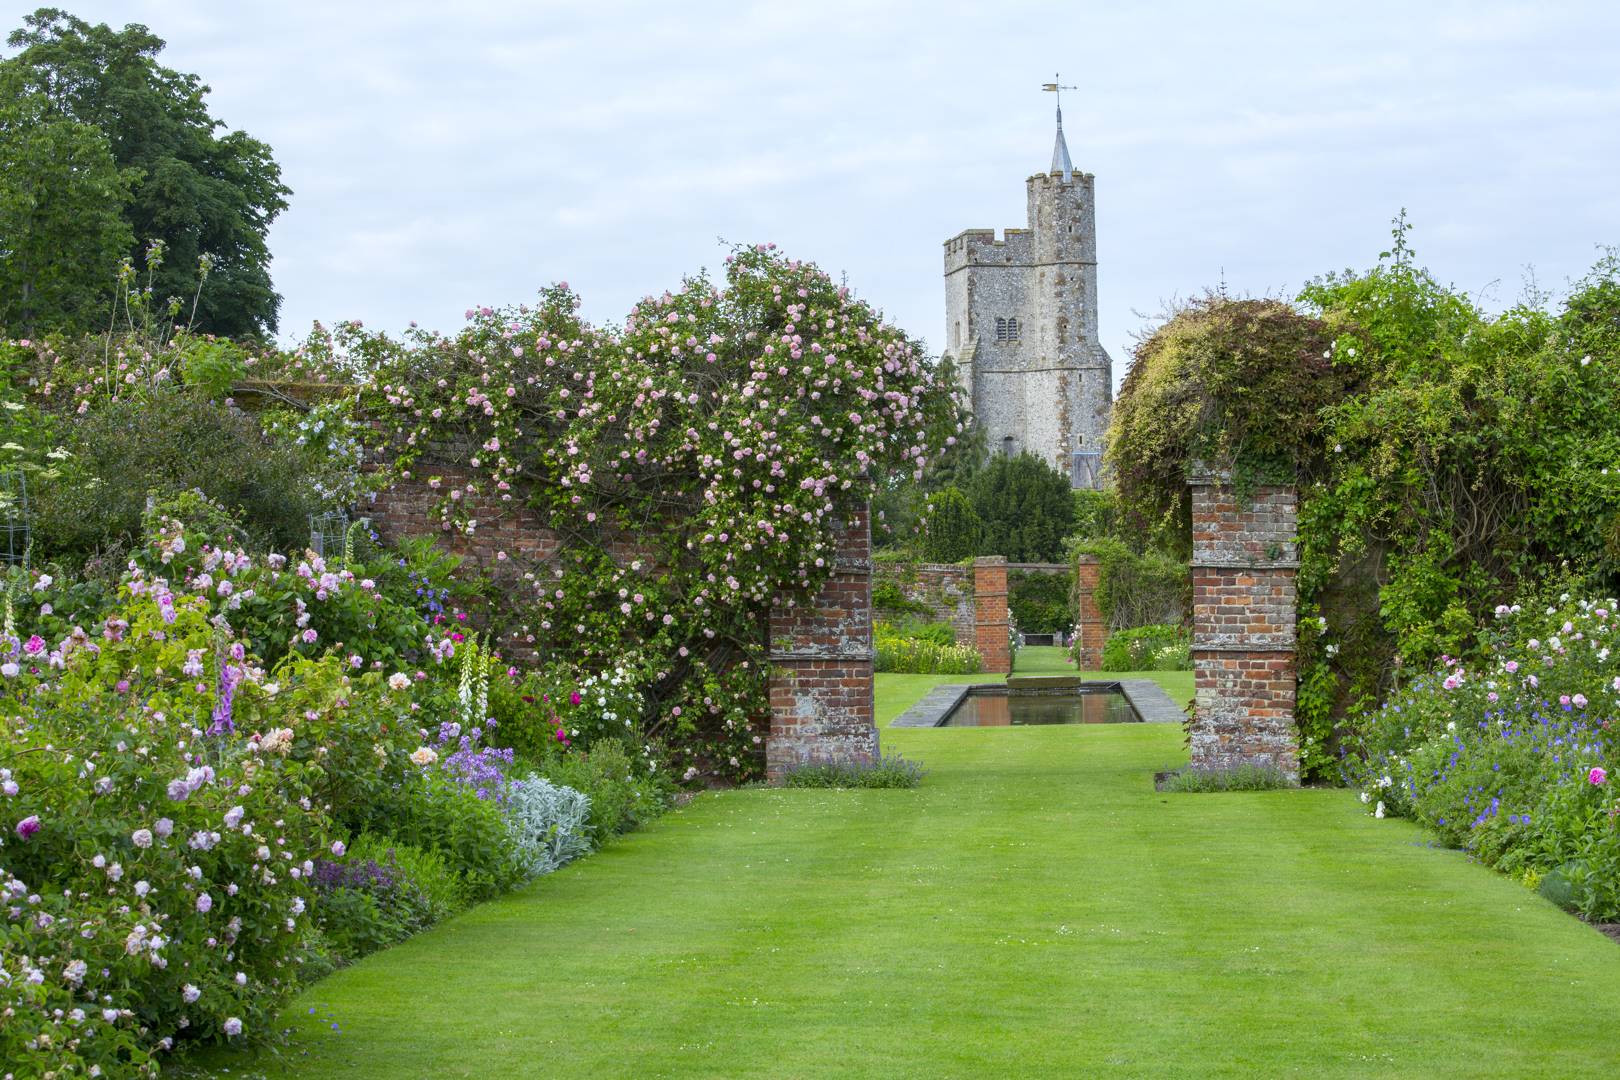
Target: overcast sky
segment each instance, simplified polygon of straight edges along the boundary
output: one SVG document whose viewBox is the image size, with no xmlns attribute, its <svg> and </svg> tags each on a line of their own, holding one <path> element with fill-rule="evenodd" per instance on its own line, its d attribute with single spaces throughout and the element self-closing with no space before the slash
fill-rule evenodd
<svg viewBox="0 0 1620 1080">
<path fill-rule="evenodd" d="M 312 319 L 362 318 L 370 327 L 401 329 L 410 319 L 451 331 L 471 304 L 522 302 L 548 281 L 567 280 L 582 294 L 588 318 L 617 321 L 637 297 L 675 285 L 684 272 L 720 265 L 724 241 L 770 241 L 835 273 L 935 350 L 943 339 L 942 241 L 966 228 L 1023 226 L 1025 177 L 1050 162 L 1053 100 L 1038 85 L 1063 72 L 1067 137 L 1076 166 L 1096 175 L 1102 337 L 1122 378 L 1133 335 L 1168 301 L 1225 281 L 1230 291 L 1289 295 L 1320 272 L 1372 264 L 1400 207 L 1410 210 L 1418 256 L 1440 276 L 1500 307 L 1521 297 L 1528 267 L 1554 292 L 1592 265 L 1598 244 L 1620 244 L 1620 3 L 1308 3 L 929 2 L 415 3 L 56 0 L 91 21 L 143 22 L 169 43 L 162 62 L 204 76 L 215 116 L 270 143 L 295 194 L 270 235 L 285 338 L 301 337 Z M 35 5 L 5 2 L 10 27 Z"/>
</svg>

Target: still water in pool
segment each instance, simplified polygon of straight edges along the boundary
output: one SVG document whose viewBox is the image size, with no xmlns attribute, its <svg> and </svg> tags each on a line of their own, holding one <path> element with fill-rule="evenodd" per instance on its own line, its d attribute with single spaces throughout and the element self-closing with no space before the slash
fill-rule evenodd
<svg viewBox="0 0 1620 1080">
<path fill-rule="evenodd" d="M 1117 691 L 1091 691 L 1065 694 L 969 694 L 944 720 L 940 726 L 1008 726 L 1139 722 L 1139 718 L 1123 694 Z"/>
</svg>

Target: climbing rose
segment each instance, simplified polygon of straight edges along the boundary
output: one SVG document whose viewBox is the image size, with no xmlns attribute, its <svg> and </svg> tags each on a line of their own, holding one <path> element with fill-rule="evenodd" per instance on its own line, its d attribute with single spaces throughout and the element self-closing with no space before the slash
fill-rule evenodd
<svg viewBox="0 0 1620 1080">
<path fill-rule="evenodd" d="M 38 815 L 29 815 L 18 822 L 14 830 L 20 839 L 27 839 L 39 831 L 41 824 Z"/>
<path fill-rule="evenodd" d="M 1605 769 L 1601 767 L 1593 767 L 1590 771 L 1587 778 L 1589 783 L 1596 786 L 1600 786 L 1606 783 L 1607 778 L 1607 774 Z"/>
</svg>

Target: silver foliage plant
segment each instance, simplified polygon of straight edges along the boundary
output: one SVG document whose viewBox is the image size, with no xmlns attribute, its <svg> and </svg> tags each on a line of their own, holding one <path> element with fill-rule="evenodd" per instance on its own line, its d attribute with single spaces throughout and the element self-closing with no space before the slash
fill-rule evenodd
<svg viewBox="0 0 1620 1080">
<path fill-rule="evenodd" d="M 588 796 L 569 787 L 554 784 L 534 773 L 525 778 L 511 782 L 506 807 L 514 858 L 527 878 L 548 873 L 589 852 L 591 843 L 588 819 L 590 804 Z"/>
</svg>

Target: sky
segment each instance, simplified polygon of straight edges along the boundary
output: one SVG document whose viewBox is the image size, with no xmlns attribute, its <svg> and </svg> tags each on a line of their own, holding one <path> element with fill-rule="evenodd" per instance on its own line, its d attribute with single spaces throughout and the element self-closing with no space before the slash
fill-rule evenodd
<svg viewBox="0 0 1620 1080">
<path fill-rule="evenodd" d="M 1289 296 L 1322 272 L 1371 266 L 1389 243 L 1390 220 L 1405 207 L 1419 261 L 1495 310 L 1521 300 L 1529 280 L 1557 296 L 1620 234 L 1620 3 L 1359 2 L 1355 3 L 883 2 L 500 3 L 163 0 L 54 0 L 89 21 L 145 24 L 169 43 L 161 62 L 205 78 L 214 116 L 271 144 L 294 196 L 269 233 L 284 340 L 301 338 L 313 320 L 362 319 L 369 328 L 400 330 L 410 321 L 451 332 L 471 305 L 525 302 L 548 282 L 569 281 L 593 321 L 619 321 L 639 297 L 677 286 L 683 274 L 721 267 L 727 244 L 769 241 L 832 272 L 935 352 L 943 342 L 942 242 L 966 228 L 1023 227 L 1026 177 L 1050 163 L 1054 101 L 1039 86 L 1062 72 L 1066 136 L 1076 167 L 1096 175 L 1101 337 L 1122 379 L 1134 341 L 1169 304 L 1223 284 L 1230 293 Z M 35 5 L 1 2 L 11 28 Z"/>
</svg>

